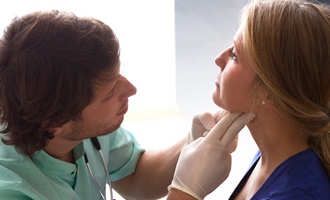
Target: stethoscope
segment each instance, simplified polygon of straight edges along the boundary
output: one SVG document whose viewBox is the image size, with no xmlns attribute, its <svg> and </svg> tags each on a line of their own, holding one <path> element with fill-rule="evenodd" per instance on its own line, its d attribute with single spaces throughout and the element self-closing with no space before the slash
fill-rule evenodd
<svg viewBox="0 0 330 200">
<path fill-rule="evenodd" d="M 96 137 L 92 137 L 94 138 L 90 138 L 93 145 L 96 149 L 97 150 L 98 150 L 102 160 L 104 168 L 106 172 L 107 176 L 107 183 L 109 186 L 110 196 L 110 200 L 116 200 L 114 199 L 113 198 L 112 188 L 110 176 L 106 162 L 102 151 L 101 148 L 99 141 Z M 106 200 L 106 195 L 105 197 L 101 190 L 99 184 L 98 184 L 94 175 L 91 169 L 87 156 L 86 151 L 84 154 L 84 158 L 89 172 L 103 200 Z"/>
</svg>

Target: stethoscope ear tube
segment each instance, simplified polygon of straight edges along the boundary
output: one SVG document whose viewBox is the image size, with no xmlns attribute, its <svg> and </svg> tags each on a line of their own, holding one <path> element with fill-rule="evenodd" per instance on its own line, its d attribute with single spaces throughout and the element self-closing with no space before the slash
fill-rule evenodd
<svg viewBox="0 0 330 200">
<path fill-rule="evenodd" d="M 96 186 L 99 192 L 99 193 L 101 196 L 103 200 L 107 200 L 106 199 L 101 190 L 99 186 L 93 173 L 89 164 L 88 158 L 86 153 L 85 151 L 84 156 L 85 160 L 88 170 L 89 171 L 92 178 L 94 182 L 94 183 Z"/>
<path fill-rule="evenodd" d="M 93 142 L 93 146 L 99 151 L 101 150 L 101 147 L 99 141 L 97 137 L 92 137 L 91 139 L 90 137 L 92 144 Z"/>
<path fill-rule="evenodd" d="M 108 167 L 105 158 L 101 149 L 101 147 L 98 139 L 96 138 L 98 137 L 92 137 L 94 138 L 90 138 L 92 143 L 94 147 L 98 150 L 101 157 L 104 168 L 107 176 L 108 182 L 110 189 L 109 187 L 110 193 L 110 199 L 112 200 L 116 200 L 114 199 L 113 198 L 112 187 L 111 183 L 110 174 L 108 170 Z M 84 158 L 88 169 L 96 186 L 97 186 L 99 192 L 103 200 L 106 200 L 106 198 L 101 191 L 101 190 L 90 167 L 88 159 L 86 152 L 84 154 Z"/>
</svg>

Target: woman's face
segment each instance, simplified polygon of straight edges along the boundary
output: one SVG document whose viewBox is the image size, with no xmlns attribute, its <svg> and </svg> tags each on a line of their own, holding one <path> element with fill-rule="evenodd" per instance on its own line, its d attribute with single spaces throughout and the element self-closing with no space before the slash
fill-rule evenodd
<svg viewBox="0 0 330 200">
<path fill-rule="evenodd" d="M 252 95 L 253 81 L 255 77 L 255 73 L 253 69 L 250 65 L 246 56 L 243 50 L 242 35 L 239 28 L 234 38 L 234 44 L 230 48 L 226 50 L 216 57 L 215 61 L 216 65 L 220 68 L 215 85 L 216 85 L 215 91 L 213 93 L 212 97 L 215 104 L 230 112 L 246 112 L 251 110 L 254 100 L 251 99 Z"/>
</svg>

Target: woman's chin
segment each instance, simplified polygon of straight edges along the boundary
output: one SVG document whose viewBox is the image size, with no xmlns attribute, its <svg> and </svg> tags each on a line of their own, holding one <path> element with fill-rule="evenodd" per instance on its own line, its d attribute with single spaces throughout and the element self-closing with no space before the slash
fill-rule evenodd
<svg viewBox="0 0 330 200">
<path fill-rule="evenodd" d="M 213 93 L 212 98 L 213 102 L 218 106 L 224 109 L 222 104 L 221 101 L 216 94 L 217 93 Z"/>
</svg>

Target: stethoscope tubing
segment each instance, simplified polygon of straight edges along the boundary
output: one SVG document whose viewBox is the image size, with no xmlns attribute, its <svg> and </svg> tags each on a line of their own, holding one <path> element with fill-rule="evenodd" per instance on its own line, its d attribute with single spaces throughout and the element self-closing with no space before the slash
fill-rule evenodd
<svg viewBox="0 0 330 200">
<path fill-rule="evenodd" d="M 101 147 L 99 141 L 97 137 L 92 137 L 94 138 L 90 138 L 93 145 L 99 153 L 101 157 L 104 168 L 107 175 L 108 182 L 110 189 L 110 199 L 113 200 L 114 200 L 113 197 L 112 186 L 111 182 L 110 175 L 106 161 L 103 153 L 101 149 Z M 85 161 L 89 172 L 100 194 L 103 200 L 106 200 L 106 198 L 102 192 L 91 169 L 86 152 L 84 154 Z"/>
</svg>

